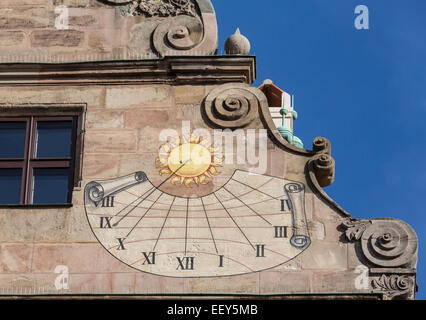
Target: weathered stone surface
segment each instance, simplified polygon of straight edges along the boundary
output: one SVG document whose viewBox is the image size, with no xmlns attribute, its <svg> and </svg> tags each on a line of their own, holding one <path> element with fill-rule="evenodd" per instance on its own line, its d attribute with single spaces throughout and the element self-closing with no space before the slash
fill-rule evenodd
<svg viewBox="0 0 426 320">
<path fill-rule="evenodd" d="M 151 38 L 152 34 L 157 26 L 159 22 L 157 21 L 145 21 L 134 25 L 130 32 L 130 38 L 128 46 L 129 52 L 136 55 L 139 54 L 149 52 L 151 51 Z"/>
<path fill-rule="evenodd" d="M 367 278 L 365 283 L 362 283 L 361 280 L 355 280 L 362 275 L 354 270 L 346 270 L 348 271 L 326 272 L 314 272 L 312 285 L 315 291 L 315 292 L 330 293 L 348 292 L 348 288 L 351 288 L 352 292 L 368 292 L 372 289 Z M 362 286 L 367 286 L 367 289 L 362 289 Z"/>
<path fill-rule="evenodd" d="M 213 281 L 207 278 L 195 279 L 185 279 L 185 292 L 198 293 L 208 294 L 221 293 L 248 294 L 259 294 L 259 275 L 256 273 L 232 277 L 225 277 L 217 278 Z"/>
<path fill-rule="evenodd" d="M 193 105 L 183 105 L 180 104 L 176 105 L 177 110 L 175 115 L 177 120 L 191 120 L 193 121 L 195 117 L 195 110 L 197 107 Z"/>
<path fill-rule="evenodd" d="M 121 153 L 126 152 L 135 152 L 137 149 L 137 135 L 136 131 L 122 130 L 120 131 L 98 132 L 87 132 L 85 139 L 85 147 L 87 153 L 94 153 L 117 152 Z"/>
<path fill-rule="evenodd" d="M 302 272 L 296 271 L 292 271 L 283 273 L 282 271 L 267 271 L 259 274 L 260 282 L 260 294 L 275 294 L 284 292 L 287 293 L 307 293 L 311 292 L 311 281 L 312 276 L 311 272 L 304 271 Z"/>
<path fill-rule="evenodd" d="M 28 295 L 53 294 L 61 294 L 66 292 L 60 290 L 58 291 L 55 286 L 55 280 L 58 275 L 54 273 L 53 269 L 50 273 L 34 273 L 4 274 L 0 274 L 0 294 L 7 295 L 25 294 Z"/>
<path fill-rule="evenodd" d="M 175 103 L 187 104 L 192 103 L 201 103 L 201 102 L 205 97 L 205 91 L 204 87 L 200 86 L 184 85 L 186 86 L 176 86 L 174 89 L 175 99 Z"/>
<path fill-rule="evenodd" d="M 104 90 L 100 88 L 85 88 L 81 87 L 73 88 L 66 87 L 61 89 L 57 88 L 42 88 L 37 90 L 31 89 L 17 89 L 11 90 L 8 88 L 2 87 L 0 90 L 0 98 L 3 103 L 8 103 L 12 104 L 17 103 L 26 103 L 30 102 L 34 104 L 36 103 L 47 104 L 74 103 L 82 103 L 87 104 L 88 108 L 95 107 L 99 107 L 102 103 L 104 92 Z"/>
<path fill-rule="evenodd" d="M 31 257 L 33 246 L 30 244 L 14 244 L 4 243 L 0 245 L 0 273 L 25 273 L 30 272 L 31 264 Z"/>
<path fill-rule="evenodd" d="M 75 292 L 81 294 L 102 294 L 106 292 L 111 292 L 112 288 L 111 283 L 111 273 L 98 273 L 94 274 L 88 273 L 78 273 L 76 274 L 71 274 L 69 278 L 69 285 L 71 292 Z"/>
<path fill-rule="evenodd" d="M 31 45 L 34 47 L 51 47 L 55 46 L 66 47 L 76 47 L 80 45 L 84 38 L 84 32 L 75 30 L 64 30 L 46 31 L 35 31 L 31 33 Z"/>
<path fill-rule="evenodd" d="M 72 242 L 92 242 L 96 240 L 91 230 L 89 225 L 87 223 L 87 219 L 84 208 L 84 204 L 79 205 L 74 205 L 71 211 L 71 213 L 68 219 L 66 233 L 67 231 L 66 240 Z M 83 192 L 81 191 L 79 192 L 74 192 L 73 195 L 79 199 L 75 202 L 82 201 L 83 195 L 82 197 Z"/>
<path fill-rule="evenodd" d="M 2 0 L 0 6 L 0 8 L 6 8 L 22 6 L 27 6 L 29 5 L 34 6 L 41 5 L 45 5 L 47 6 L 52 1 L 48 0 Z M 61 0 L 53 0 L 56 1 L 63 1 Z"/>
<path fill-rule="evenodd" d="M 69 273 L 91 273 L 95 268 L 99 273 L 115 271 L 116 272 L 132 272 L 132 269 L 126 266 L 113 257 L 104 249 L 100 248 L 98 244 L 93 242 L 91 243 L 35 244 L 33 256 L 33 272 L 51 272 L 58 265 L 66 265 L 69 269 Z M 81 256 L 90 257 L 90 259 L 81 259 Z"/>
<path fill-rule="evenodd" d="M 106 90 L 106 107 L 119 109 L 133 107 L 138 107 L 149 106 L 153 107 L 164 106 L 171 106 L 170 95 L 170 87 L 156 86 L 155 87 L 149 86 L 145 87 L 133 88 L 110 88 Z"/>
<path fill-rule="evenodd" d="M 82 16 L 70 16 L 69 19 L 69 26 L 73 26 L 86 27 L 92 25 L 97 22 L 96 18 L 94 16 L 88 15 L 84 15 Z"/>
<path fill-rule="evenodd" d="M 155 167 L 155 158 L 157 155 L 157 153 L 144 153 L 142 154 L 124 155 L 120 155 L 120 161 L 119 176 L 123 176 L 131 173 L 143 170 L 149 177 L 153 177 L 154 175 L 158 175 L 158 171 Z"/>
<path fill-rule="evenodd" d="M 137 110 L 130 110 L 125 112 L 124 118 L 125 128 L 144 129 L 145 126 L 155 127 L 159 127 L 165 129 L 169 120 L 169 110 L 157 110 L 139 109 Z"/>
<path fill-rule="evenodd" d="M 315 241 L 311 243 L 309 249 L 309 253 L 305 252 L 301 255 L 302 263 L 302 268 L 306 270 L 324 269 L 333 270 L 341 270 L 347 268 L 347 248 L 346 244 L 342 244 L 337 242 L 333 243 L 329 243 L 324 241 Z"/>
<path fill-rule="evenodd" d="M 53 0 L 53 5 L 57 6 L 62 5 L 64 5 L 71 8 L 76 7 L 91 7 L 95 5 L 99 1 L 95 0 Z"/>
<path fill-rule="evenodd" d="M 106 43 L 105 37 L 97 32 L 93 32 L 88 35 L 88 44 L 90 48 L 97 49 L 101 51 L 104 51 L 106 47 L 105 41 Z"/>
<path fill-rule="evenodd" d="M 169 294 L 179 292 L 184 292 L 184 279 L 174 278 L 161 277 L 147 274 L 138 272 L 135 276 L 135 294 Z"/>
<path fill-rule="evenodd" d="M 10 46 L 21 45 L 23 42 L 25 38 L 25 34 L 23 32 L 19 31 L 10 31 L 6 32 L 0 32 L 0 46 Z"/>
<path fill-rule="evenodd" d="M 112 178 L 118 176 L 118 171 L 120 163 L 119 159 L 119 155 L 103 154 L 89 154 L 85 156 L 83 166 L 83 173 L 85 177 L 93 177 Z"/>
<path fill-rule="evenodd" d="M 61 241 L 66 239 L 66 229 L 67 221 L 70 210 L 65 208 L 63 209 L 32 209 L 0 209 L 0 216 L 0 239 L 1 242 L 26 242 L 26 243 L 34 241 Z"/>
<path fill-rule="evenodd" d="M 86 121 L 86 129 L 95 129 L 104 128 L 102 129 L 111 128 L 111 129 L 118 128 L 124 128 L 124 119 L 123 112 L 117 111 L 107 111 L 102 110 L 98 111 L 93 111 L 87 114 Z"/>
<path fill-rule="evenodd" d="M 28 28 L 28 29 L 52 27 L 54 23 L 54 15 L 53 11 L 42 9 L 44 8 L 5 8 L 7 9 L 0 8 L 0 29 L 11 29 Z"/>
</svg>

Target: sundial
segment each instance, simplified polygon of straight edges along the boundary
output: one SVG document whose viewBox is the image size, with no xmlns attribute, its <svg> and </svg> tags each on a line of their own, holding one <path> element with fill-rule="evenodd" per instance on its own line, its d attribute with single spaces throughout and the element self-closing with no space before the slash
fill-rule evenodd
<svg viewBox="0 0 426 320">
<path fill-rule="evenodd" d="M 305 213 L 305 184 L 265 174 L 258 174 L 236 169 L 228 181 L 210 193 L 202 192 L 199 186 L 211 183 L 226 164 L 216 157 L 215 149 L 199 138 L 186 138 L 176 138 L 175 142 L 160 147 L 159 156 L 155 160 L 157 168 L 164 179 L 158 184 L 154 184 L 143 170 L 116 179 L 90 182 L 85 189 L 85 205 L 87 217 L 93 233 L 105 249 L 124 264 L 141 271 L 162 276 L 177 277 L 212 277 L 238 275 L 270 269 L 289 261 L 309 247 L 310 242 Z M 190 189 L 194 195 L 189 197 L 180 196 L 181 189 Z M 164 191 L 164 185 L 170 186 Z"/>
</svg>

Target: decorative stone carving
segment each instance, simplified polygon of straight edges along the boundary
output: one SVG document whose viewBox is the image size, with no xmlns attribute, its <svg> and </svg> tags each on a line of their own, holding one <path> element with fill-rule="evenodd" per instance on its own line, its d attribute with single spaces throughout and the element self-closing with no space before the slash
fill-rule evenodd
<svg viewBox="0 0 426 320">
<path fill-rule="evenodd" d="M 393 299 L 397 297 L 401 298 L 408 295 L 412 294 L 413 290 L 415 286 L 413 278 L 408 276 L 402 275 L 387 275 L 383 274 L 379 279 L 372 281 L 372 287 L 374 288 L 374 292 L 383 293 L 386 299 Z"/>
<path fill-rule="evenodd" d="M 321 137 L 318 137 L 314 139 L 313 144 L 313 151 L 317 153 L 325 153 L 331 155 L 331 145 L 329 140 L 325 138 Z"/>
<path fill-rule="evenodd" d="M 186 16 L 178 16 L 167 20 L 159 24 L 155 30 L 153 36 L 153 43 L 156 51 L 162 55 L 170 55 L 169 53 L 176 50 L 190 50 L 199 44 L 203 39 L 203 24 L 198 18 Z"/>
<path fill-rule="evenodd" d="M 230 84 L 226 84 L 211 91 L 204 101 L 204 114 L 211 123 L 217 127 L 222 128 L 229 128 L 233 129 L 245 127 L 249 125 L 254 120 L 259 116 L 259 109 L 262 104 L 264 108 L 268 108 L 267 100 L 263 93 L 258 89 L 249 85 L 232 83 Z"/>
<path fill-rule="evenodd" d="M 330 185 L 334 182 L 335 172 L 335 162 L 333 158 L 328 154 L 324 153 L 320 153 L 312 158 L 310 161 L 313 170 L 315 174 L 316 179 L 321 187 L 326 187 Z"/>
<path fill-rule="evenodd" d="M 366 220 L 347 219 L 347 220 L 343 222 L 344 227 L 348 229 L 346 230 L 345 234 L 346 236 L 349 241 L 356 240 L 360 240 L 361 237 L 363 233 L 371 223 L 371 221 L 367 220 Z"/>
<path fill-rule="evenodd" d="M 197 16 L 195 4 L 190 0 L 133 0 L 130 9 L 130 15 L 144 15 L 148 17 L 158 16 L 163 17 L 175 16 L 180 15 Z"/>
<path fill-rule="evenodd" d="M 364 220 L 359 220 L 349 219 L 342 224 L 346 229 L 346 236 L 350 241 L 359 240 L 362 253 L 369 262 L 376 266 L 390 268 L 415 268 L 417 261 L 417 252 L 418 242 L 417 237 L 413 229 L 403 221 L 391 219 L 380 219 L 368 221 Z"/>
<path fill-rule="evenodd" d="M 155 54 L 161 57 L 176 55 L 209 55 L 213 54 L 217 51 L 218 41 L 218 33 L 215 12 L 210 0 L 131 0 L 124 3 L 120 2 L 116 3 L 119 7 L 121 14 L 125 16 L 143 16 L 149 19 L 139 22 L 132 30 L 131 39 L 133 40 L 129 45 L 129 50 L 134 54 Z M 136 40 L 143 39 L 140 43 Z"/>
</svg>

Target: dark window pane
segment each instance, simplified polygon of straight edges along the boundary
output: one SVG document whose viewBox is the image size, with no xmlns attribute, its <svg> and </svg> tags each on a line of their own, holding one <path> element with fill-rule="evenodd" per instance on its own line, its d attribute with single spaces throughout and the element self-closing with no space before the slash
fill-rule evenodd
<svg viewBox="0 0 426 320">
<path fill-rule="evenodd" d="M 37 124 L 36 158 L 53 158 L 70 157 L 71 145 L 72 123 L 71 121 L 62 121 L 56 122 L 44 121 L 38 121 Z"/>
<path fill-rule="evenodd" d="M 0 122 L 0 158 L 23 158 L 24 156 L 25 143 L 26 133 L 26 122 Z"/>
<path fill-rule="evenodd" d="M 21 187 L 22 177 L 22 169 L 0 169 L 0 204 L 19 204 L 20 202 Z"/>
<path fill-rule="evenodd" d="M 68 187 L 69 168 L 35 168 L 33 171 L 33 204 L 62 204 L 67 203 Z"/>
</svg>

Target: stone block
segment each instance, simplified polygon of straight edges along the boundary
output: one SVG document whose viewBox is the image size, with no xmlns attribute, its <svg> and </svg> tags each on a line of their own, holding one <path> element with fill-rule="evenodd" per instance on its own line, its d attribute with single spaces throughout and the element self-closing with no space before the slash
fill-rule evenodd
<svg viewBox="0 0 426 320">
<path fill-rule="evenodd" d="M 87 216 L 86 218 L 85 210 L 83 205 L 73 205 L 72 212 L 68 220 L 67 229 L 67 236 L 68 241 L 73 240 L 71 241 L 78 242 L 92 242 L 96 241 L 92 231 L 87 221 Z M 83 203 L 83 190 L 79 194 L 79 201 Z"/>
<path fill-rule="evenodd" d="M 106 50 L 105 46 L 106 42 L 104 35 L 98 32 L 93 32 L 88 34 L 88 44 L 90 48 L 97 49 L 101 51 L 105 51 Z"/>
<path fill-rule="evenodd" d="M 8 103 L 12 104 L 17 103 L 29 103 L 27 102 L 45 104 L 49 103 L 53 104 L 58 103 L 87 103 L 88 108 L 100 106 L 103 100 L 104 89 L 98 88 L 86 88 L 82 87 L 72 88 L 58 88 L 54 89 L 37 88 L 29 89 L 18 89 L 10 90 L 10 88 L 0 88 L 0 98 L 3 103 Z"/>
<path fill-rule="evenodd" d="M 34 248 L 33 263 L 33 272 L 53 272 L 57 265 L 64 265 L 68 267 L 70 273 L 91 273 L 95 270 L 100 273 L 115 272 L 132 272 L 133 269 L 120 262 L 110 254 L 97 242 L 95 243 L 49 244 L 35 244 Z"/>
<path fill-rule="evenodd" d="M 284 152 L 280 151 L 271 151 L 269 154 L 269 168 L 271 168 L 271 175 L 284 178 L 285 176 L 286 160 L 286 156 Z"/>
<path fill-rule="evenodd" d="M 60 241 L 66 239 L 66 231 L 67 217 L 71 209 L 67 208 L 61 209 L 39 209 L 41 210 L 3 209 L 0 210 L 0 233 L 0 242 L 18 242 L 23 241 L 27 242 L 38 241 Z"/>
<path fill-rule="evenodd" d="M 185 120 L 194 121 L 195 115 L 195 108 L 197 108 L 193 105 L 176 105 L 176 119 L 179 120 Z"/>
<path fill-rule="evenodd" d="M 111 284 L 112 292 L 115 294 L 135 294 L 135 285 L 136 273 L 112 273 L 111 276 Z"/>
<path fill-rule="evenodd" d="M 189 278 L 185 279 L 185 293 L 189 293 L 218 294 L 222 293 L 225 294 L 259 294 L 259 273 L 253 273 L 245 275 L 230 277 L 220 277 L 212 279 L 208 278 Z"/>
<path fill-rule="evenodd" d="M 135 294 L 169 294 L 173 293 L 175 294 L 184 292 L 184 279 L 178 278 L 161 277 L 145 273 L 138 272 L 135 276 Z"/>
<path fill-rule="evenodd" d="M 295 293 L 307 293 L 311 292 L 311 281 L 312 276 L 311 272 L 303 271 L 304 272 L 296 271 L 292 271 L 284 273 L 277 271 L 267 271 L 259 273 L 260 281 L 260 294 L 272 294 Z"/>
<path fill-rule="evenodd" d="M 356 285 L 356 283 L 361 284 L 360 280 L 355 280 L 362 275 L 354 270 L 349 270 L 349 271 L 327 272 L 329 271 L 321 272 L 314 272 L 313 277 L 312 287 L 314 292 L 331 293 L 339 293 L 343 292 L 347 293 L 362 292 L 362 291 L 366 292 L 370 291 L 367 289 L 362 289 L 361 285 Z M 367 277 L 365 284 L 368 284 L 368 288 L 370 285 Z"/>
<path fill-rule="evenodd" d="M 86 120 L 86 129 L 111 128 L 124 128 L 124 119 L 123 112 L 117 111 L 107 111 L 101 110 L 103 111 L 91 111 L 87 113 Z"/>
<path fill-rule="evenodd" d="M 141 53 L 148 53 L 152 51 L 151 47 L 152 39 L 151 41 L 152 34 L 159 23 L 159 21 L 144 21 L 133 26 L 130 32 L 130 37 L 128 45 L 129 52 L 132 54 L 137 55 Z"/>
<path fill-rule="evenodd" d="M 120 158 L 118 155 L 104 154 L 88 154 L 84 156 L 83 169 L 83 177 L 93 177 L 97 179 L 108 179 L 113 178 L 118 176 L 118 172 L 120 163 Z"/>
<path fill-rule="evenodd" d="M 161 132 L 165 129 L 171 129 L 176 130 L 176 128 L 170 127 L 172 128 L 166 127 L 154 127 L 150 125 L 146 126 L 139 130 L 138 153 L 158 153 L 160 148 L 165 142 L 160 140 L 160 136 Z"/>
<path fill-rule="evenodd" d="M 155 153 L 145 153 L 143 154 L 121 155 L 120 160 L 119 176 L 122 176 L 139 171 L 142 171 L 146 173 L 151 180 L 154 177 L 159 175 L 158 173 L 158 169 L 155 168 L 155 160 L 158 155 Z"/>
<path fill-rule="evenodd" d="M 0 4 L 0 8 L 7 8 L 25 6 L 33 6 L 42 5 L 47 6 L 52 1 L 46 0 L 2 0 Z M 53 0 L 56 1 L 58 0 Z"/>
<path fill-rule="evenodd" d="M 309 221 L 308 224 L 308 229 L 312 240 L 325 240 L 325 226 L 321 222 L 313 221 Z"/>
<path fill-rule="evenodd" d="M 157 108 L 158 107 L 169 107 L 171 104 L 170 92 L 170 88 L 165 86 L 144 86 L 146 87 L 130 88 L 108 88 L 106 91 L 106 107 L 111 108 L 122 109 L 132 107 L 138 107 L 148 106 Z"/>
<path fill-rule="evenodd" d="M 86 8 L 96 6 L 97 0 L 53 0 L 53 5 L 55 6 L 64 5 L 70 8 L 75 8 L 73 7 L 82 8 Z"/>
<path fill-rule="evenodd" d="M 6 274 L 0 274 L 0 295 L 11 295 L 24 294 L 29 295 L 52 294 L 60 294 L 65 292 L 61 290 L 57 290 L 55 286 L 55 280 L 58 275 L 53 272 L 48 274 L 45 273 L 41 274 L 34 273 Z"/>
<path fill-rule="evenodd" d="M 22 244 L 4 243 L 0 245 L 0 273 L 23 273 L 30 272 L 31 264 L 31 257 L 33 246 L 30 244 Z"/>
<path fill-rule="evenodd" d="M 8 31 L 4 32 L 0 32 L 0 47 L 15 46 L 21 45 L 23 42 L 25 38 L 25 34 L 23 32 L 19 31 Z"/>
<path fill-rule="evenodd" d="M 174 89 L 175 97 L 175 101 L 178 105 L 178 103 L 185 104 L 198 104 L 202 102 L 202 101 L 206 96 L 205 90 L 204 86 L 185 85 L 183 86 L 176 86 Z"/>
<path fill-rule="evenodd" d="M 78 47 L 84 39 L 84 32 L 75 30 L 42 30 L 38 31 L 33 31 L 30 36 L 31 42 L 31 47 L 51 47 L 55 46 L 66 47 Z"/>
<path fill-rule="evenodd" d="M 317 241 L 313 241 L 310 246 L 306 251 L 301 254 L 302 266 L 303 270 L 314 270 L 319 269 L 338 270 L 347 269 L 347 245 L 342 243 L 335 242 Z"/>
<path fill-rule="evenodd" d="M 72 27 L 85 27 L 90 26 L 96 23 L 97 21 L 95 17 L 91 15 L 83 15 L 81 16 L 70 16 L 69 19 L 69 26 Z"/>
<path fill-rule="evenodd" d="M 69 283 L 70 291 L 76 294 L 107 294 L 112 292 L 111 275 L 110 273 L 79 273 L 75 274 L 73 273 L 69 275 Z"/>
<path fill-rule="evenodd" d="M 0 8 L 0 29 L 21 29 L 44 28 L 53 27 L 55 18 L 54 11 L 52 10 L 47 10 L 41 7 L 31 8 L 26 8 L 8 7 L 6 8 Z"/>
<path fill-rule="evenodd" d="M 169 120 L 169 111 L 165 110 L 152 110 L 138 109 L 136 110 L 130 110 L 125 112 L 124 118 L 125 128 L 143 129 L 144 127 L 149 126 L 163 128 L 167 128 L 167 124 Z"/>
<path fill-rule="evenodd" d="M 86 132 L 85 139 L 85 145 L 86 153 L 115 153 L 131 153 L 137 151 L 137 136 L 136 131 L 130 131 L 118 130 L 120 131 L 98 132 Z"/>
</svg>

